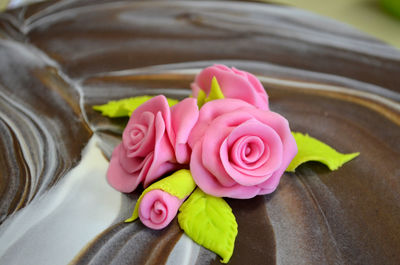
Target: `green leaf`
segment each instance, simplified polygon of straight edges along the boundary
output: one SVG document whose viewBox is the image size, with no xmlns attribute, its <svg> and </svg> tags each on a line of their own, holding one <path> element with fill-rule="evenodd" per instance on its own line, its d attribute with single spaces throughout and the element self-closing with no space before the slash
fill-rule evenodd
<svg viewBox="0 0 400 265">
<path fill-rule="evenodd" d="M 195 189 L 196 185 L 189 170 L 183 169 L 173 173 L 173 174 L 154 183 L 144 190 L 136 203 L 134 211 L 130 219 L 125 220 L 125 222 L 132 222 L 138 218 L 138 210 L 140 203 L 142 199 L 145 194 L 152 190 L 159 189 L 179 198 L 179 199 L 183 199 L 190 195 L 194 189 Z"/>
<path fill-rule="evenodd" d="M 207 98 L 206 97 L 206 102 L 213 100 L 219 99 L 223 99 L 224 97 L 223 93 L 222 92 L 218 82 L 215 76 L 212 79 L 211 85 L 211 89 L 209 94 Z"/>
<path fill-rule="evenodd" d="M 211 88 L 208 97 L 202 89 L 200 89 L 198 94 L 197 101 L 199 108 L 200 108 L 206 103 L 213 100 L 219 99 L 223 99 L 225 97 L 224 96 L 221 89 L 215 76 L 212 79 L 211 84 Z"/>
<path fill-rule="evenodd" d="M 180 226 L 190 238 L 192 238 L 195 242 L 216 253 L 222 257 L 221 263 L 227 263 L 230 259 L 233 253 L 235 239 L 238 233 L 236 220 L 229 205 L 221 198 L 217 197 L 214 197 L 204 193 L 201 189 L 197 188 L 187 200 L 182 205 L 179 210 L 178 221 Z"/>
<path fill-rule="evenodd" d="M 150 100 L 154 96 L 140 96 L 136 97 L 132 97 L 114 101 L 110 101 L 103 105 L 97 105 L 93 106 L 94 110 L 102 112 L 102 116 L 107 116 L 112 118 L 121 117 L 126 117 L 124 116 L 130 117 L 133 111 L 146 101 Z M 178 100 L 167 98 L 169 106 L 173 106 L 179 102 Z"/>
<path fill-rule="evenodd" d="M 317 161 L 322 163 L 326 165 L 331 170 L 336 170 L 345 163 L 353 159 L 359 155 L 359 153 L 342 154 L 338 152 L 326 144 L 312 137 L 307 134 L 305 135 L 301 133 L 296 132 L 292 132 L 296 142 L 298 148 L 298 152 L 294 159 L 291 162 L 286 171 L 290 172 L 294 172 L 297 167 L 301 164 L 310 161 Z"/>
<path fill-rule="evenodd" d="M 205 92 L 201 89 L 198 91 L 197 100 L 197 104 L 200 109 L 206 102 L 206 100 L 205 102 L 207 96 Z"/>
</svg>

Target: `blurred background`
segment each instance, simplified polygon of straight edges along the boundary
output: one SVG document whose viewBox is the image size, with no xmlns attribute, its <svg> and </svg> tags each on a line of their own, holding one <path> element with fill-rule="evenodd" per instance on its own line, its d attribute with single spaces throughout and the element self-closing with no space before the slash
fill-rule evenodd
<svg viewBox="0 0 400 265">
<path fill-rule="evenodd" d="M 277 0 L 273 2 L 294 6 L 328 17 L 332 18 L 351 25 L 360 30 L 376 37 L 400 49 L 400 0 L 338 0 L 332 1 L 310 0 Z"/>
<path fill-rule="evenodd" d="M 351 25 L 356 28 L 400 49 L 400 0 L 338 0 L 332 1 L 310 0 L 256 0 L 256 2 L 260 2 L 280 4 L 292 6 L 307 10 L 314 13 L 340 21 Z M 26 4 L 42 1 L 43 0 L 0 0 L 0 11 L 19 7 Z"/>
</svg>

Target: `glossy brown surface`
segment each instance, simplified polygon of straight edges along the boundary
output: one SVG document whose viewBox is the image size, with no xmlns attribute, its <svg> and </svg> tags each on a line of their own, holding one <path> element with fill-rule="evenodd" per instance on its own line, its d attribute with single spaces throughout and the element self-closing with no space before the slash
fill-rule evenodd
<svg viewBox="0 0 400 265">
<path fill-rule="evenodd" d="M 234 254 L 229 264 L 313 264 L 400 264 L 400 104 L 400 52 L 340 24 L 291 8 L 256 3 L 191 1 L 187 2 L 159 1 L 55 1 L 0 14 L 0 164 L 0 221 L 41 195 L 52 186 L 79 161 L 81 151 L 93 132 L 102 139 L 101 147 L 107 157 L 119 139 L 126 119 L 107 119 L 91 109 L 93 105 L 124 97 L 147 94 L 162 94 L 180 99 L 189 95 L 190 83 L 198 70 L 218 61 L 259 75 L 270 97 L 271 109 L 287 117 L 293 131 L 308 133 L 343 152 L 361 152 L 360 157 L 333 172 L 315 162 L 303 165 L 293 174 L 285 174 L 276 192 L 248 200 L 228 200 L 238 221 L 239 231 Z M 122 217 L 100 234 L 74 257 L 72 264 L 164 264 L 182 235 L 176 222 L 161 232 L 151 231 L 138 223 L 124 224 Z M 219 264 L 219 258 L 202 247 L 192 263 L 197 264 Z M 129 202 L 135 200 L 137 193 L 124 198 Z"/>
</svg>

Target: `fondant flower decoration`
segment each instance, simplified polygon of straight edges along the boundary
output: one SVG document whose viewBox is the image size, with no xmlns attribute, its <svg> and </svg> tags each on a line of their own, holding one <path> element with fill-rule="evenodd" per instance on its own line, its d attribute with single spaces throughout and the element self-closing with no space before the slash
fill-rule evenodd
<svg viewBox="0 0 400 265">
<path fill-rule="evenodd" d="M 220 65 L 215 65 L 202 70 L 191 85 L 194 98 L 187 98 L 179 102 L 160 96 L 153 97 L 147 96 L 113 101 L 101 106 L 94 106 L 95 109 L 110 117 L 127 116 L 133 111 L 122 137 L 122 141 L 113 152 L 107 174 L 108 181 L 115 188 L 123 192 L 131 192 L 142 182 L 146 188 L 138 199 L 132 217 L 125 221 L 130 222 L 139 218 L 143 224 L 153 229 L 161 229 L 167 226 L 178 213 L 178 223 L 188 236 L 201 245 L 220 255 L 223 263 L 228 263 L 234 251 L 234 243 L 238 232 L 236 220 L 229 205 L 222 197 L 227 197 L 244 199 L 273 192 L 277 187 L 284 171 L 293 171 L 301 164 L 308 161 L 319 161 L 334 170 L 359 155 L 359 153 L 342 154 L 325 144 L 307 135 L 291 132 L 288 122 L 283 116 L 269 110 L 267 93 L 255 76 L 246 72 Z M 175 170 L 173 174 L 154 182 L 166 173 Z"/>
<path fill-rule="evenodd" d="M 189 145 L 193 148 L 190 164 L 190 169 L 196 183 L 205 193 L 220 197 L 242 198 L 251 198 L 260 194 L 267 194 L 273 192 L 276 188 L 282 175 L 297 152 L 297 146 L 289 127 L 288 121 L 280 115 L 274 112 L 259 109 L 241 100 L 233 99 L 215 100 L 205 104 L 200 110 L 199 119 L 189 138 Z"/>
<path fill-rule="evenodd" d="M 195 99 L 188 98 L 182 101 L 170 108 L 167 99 L 163 96 L 156 96 L 138 107 L 132 114 L 122 136 L 122 142 L 117 146 L 113 152 L 107 174 L 108 180 L 111 186 L 122 192 L 132 192 L 141 182 L 146 187 L 165 173 L 182 167 L 178 162 L 184 162 L 188 161 L 190 154 L 190 150 L 187 146 L 187 139 L 192 128 L 198 116 L 198 110 Z"/>
<path fill-rule="evenodd" d="M 196 76 L 195 80 L 191 85 L 193 97 L 197 98 L 204 93 L 203 97 L 208 96 L 211 90 L 212 80 L 215 77 L 225 98 L 229 98 L 240 99 L 261 109 L 269 110 L 268 96 L 264 88 L 258 79 L 250 73 L 233 68 L 230 68 L 224 65 L 217 64 L 213 66 L 208 67 L 203 70 Z"/>
</svg>

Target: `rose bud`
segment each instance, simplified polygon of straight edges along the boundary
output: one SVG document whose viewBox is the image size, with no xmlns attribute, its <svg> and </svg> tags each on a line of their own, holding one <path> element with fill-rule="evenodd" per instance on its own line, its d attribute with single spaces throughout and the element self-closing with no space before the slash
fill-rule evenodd
<svg viewBox="0 0 400 265">
<path fill-rule="evenodd" d="M 155 189 L 150 191 L 144 195 L 140 203 L 138 211 L 141 222 L 148 227 L 154 229 L 161 229 L 167 226 L 173 219 L 176 215 L 178 210 L 182 203 L 183 203 L 184 199 L 180 200 L 180 199 L 164 191 L 159 189 Z"/>
</svg>

